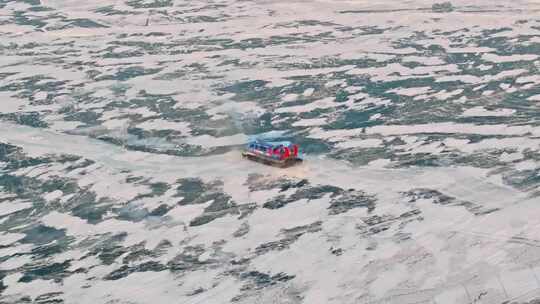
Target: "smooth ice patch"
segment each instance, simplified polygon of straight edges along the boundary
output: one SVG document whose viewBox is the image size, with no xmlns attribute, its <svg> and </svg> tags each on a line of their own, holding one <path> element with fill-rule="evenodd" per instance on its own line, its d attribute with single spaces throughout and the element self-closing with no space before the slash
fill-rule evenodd
<svg viewBox="0 0 540 304">
<path fill-rule="evenodd" d="M 503 108 L 499 109 L 491 110 L 487 110 L 486 108 L 482 107 L 478 107 L 470 108 L 465 111 L 464 111 L 462 115 L 468 117 L 501 117 L 510 116 L 514 114 L 516 110 Z"/>
</svg>

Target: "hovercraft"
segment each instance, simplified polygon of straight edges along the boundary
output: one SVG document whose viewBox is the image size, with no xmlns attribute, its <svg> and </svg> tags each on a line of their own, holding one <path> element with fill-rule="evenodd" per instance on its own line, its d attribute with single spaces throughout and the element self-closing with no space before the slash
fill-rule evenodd
<svg viewBox="0 0 540 304">
<path fill-rule="evenodd" d="M 248 143 L 245 150 L 242 154 L 243 157 L 248 159 L 254 161 L 277 167 L 287 167 L 303 161 L 299 156 L 299 146 L 287 141 L 283 142 L 272 142 L 257 140 L 255 140 Z"/>
</svg>

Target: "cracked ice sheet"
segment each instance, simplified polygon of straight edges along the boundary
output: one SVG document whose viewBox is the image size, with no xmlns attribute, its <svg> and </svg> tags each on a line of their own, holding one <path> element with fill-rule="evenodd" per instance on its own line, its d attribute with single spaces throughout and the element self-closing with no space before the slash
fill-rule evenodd
<svg viewBox="0 0 540 304">
<path fill-rule="evenodd" d="M 19 144 L 33 155 L 59 152 L 80 154 L 101 163 L 94 168 L 101 183 L 94 178 L 80 181 L 83 186 L 98 182 L 99 193 L 106 194 L 118 186 L 115 181 L 108 190 L 106 186 L 114 172 L 125 169 L 172 183 L 178 177 L 199 176 L 205 179 L 224 179 L 226 191 L 238 201 L 250 201 L 249 192 L 241 188 L 248 172 L 308 179 L 311 183 L 332 184 L 360 188 L 378 195 L 378 208 L 397 210 L 398 192 L 413 187 L 430 187 L 466 199 L 504 208 L 500 216 L 488 215 L 484 221 L 476 219 L 461 207 L 437 207 L 424 200 L 418 203 L 426 219 L 422 224 L 404 226 L 413 236 L 412 243 L 397 245 L 390 241 L 390 233 L 381 235 L 379 247 L 368 254 L 366 241 L 357 239 L 355 226 L 366 214 L 364 210 L 356 210 L 341 217 L 328 217 L 324 207 L 328 199 L 309 203 L 298 201 L 271 215 L 274 221 L 258 227 L 255 223 L 270 211 L 257 209 L 251 224 L 253 231 L 259 233 L 264 240 L 275 240 L 277 230 L 308 222 L 303 219 L 323 218 L 325 229 L 333 223 L 334 235 L 343 235 L 345 252 L 340 258 L 330 254 L 327 242 L 318 235 L 304 235 L 288 250 L 259 257 L 252 263 L 259 270 L 275 274 L 281 271 L 296 275 L 295 282 L 308 289 L 301 293 L 309 303 L 344 303 L 356 301 L 367 292 L 380 299 L 393 292 L 406 273 L 414 273 L 411 280 L 421 288 L 438 287 L 451 293 L 447 298 L 436 297 L 438 303 L 463 303 L 466 296 L 460 288 L 452 289 L 459 281 L 448 275 L 449 269 L 458 269 L 466 275 L 475 274 L 460 250 L 464 243 L 471 245 L 470 258 L 501 252 L 485 241 L 475 245 L 475 237 L 462 237 L 463 244 L 448 242 L 449 230 L 475 227 L 504 239 L 523 230 L 525 236 L 538 234 L 536 219 L 526 217 L 538 211 L 535 205 L 523 199 L 521 193 L 487 178 L 485 171 L 462 168 L 431 168 L 415 170 L 385 170 L 369 166 L 356 169 L 332 160 L 308 156 L 306 164 L 285 172 L 242 162 L 235 153 L 212 157 L 186 159 L 125 151 L 101 142 L 52 133 L 31 132 L 24 128 L 3 125 L 2 137 Z M 44 3 L 58 9 L 70 17 L 85 17 L 112 25 L 128 25 L 118 32 L 126 34 L 160 32 L 178 34 L 179 27 L 188 31 L 183 37 L 196 37 L 198 29 L 205 29 L 208 36 L 240 39 L 296 34 L 298 28 L 278 29 L 264 26 L 305 18 L 354 25 L 366 24 L 381 27 L 404 25 L 410 28 L 393 29 L 379 36 L 373 34 L 346 40 L 347 34 L 340 35 L 331 29 L 339 41 L 310 43 L 243 50 L 207 52 L 178 56 L 190 63 L 199 61 L 207 63 L 213 74 L 225 75 L 227 81 L 258 79 L 272 82 L 267 87 L 294 84 L 292 77 L 338 73 L 350 70 L 351 66 L 324 69 L 280 71 L 274 67 L 261 67 L 263 56 L 295 54 L 302 59 L 325 56 L 347 59 L 372 59 L 379 63 L 410 56 L 423 56 L 413 47 L 398 48 L 390 42 L 409 37 L 414 30 L 432 36 L 432 30 L 451 31 L 470 28 L 470 36 L 479 35 L 485 28 L 498 29 L 503 23 L 513 29 L 495 34 L 500 38 L 530 31 L 529 25 L 517 25 L 518 19 L 536 18 L 537 14 L 524 11 L 507 14 L 527 4 L 533 11 L 537 4 L 509 3 L 498 9 L 485 1 L 453 1 L 456 11 L 449 14 L 431 13 L 432 2 L 394 3 L 390 6 L 387 1 L 374 1 L 364 4 L 342 1 L 249 3 L 241 9 L 228 0 L 223 10 L 234 17 L 224 22 L 140 27 L 148 16 L 113 17 L 88 11 L 110 3 L 103 1 L 89 3 L 50 1 Z M 99 282 L 86 290 L 78 288 L 86 284 L 84 275 L 76 274 L 66 279 L 63 286 L 40 280 L 29 284 L 17 282 L 18 276 L 9 276 L 4 281 L 7 295 L 31 289 L 30 295 L 34 298 L 48 291 L 67 291 L 68 301 L 88 297 L 88 302 L 107 302 L 118 288 L 117 297 L 136 302 L 150 301 L 217 302 L 226 301 L 236 295 L 242 283 L 232 282 L 212 291 L 187 299 L 176 293 L 175 277 L 164 273 L 145 272 L 133 274 L 116 282 Z M 366 129 L 376 136 L 424 133 L 432 130 L 446 134 L 471 132 L 486 135 L 524 136 L 526 132 L 539 133 L 531 126 L 520 127 L 500 124 L 493 126 L 473 124 L 451 125 L 419 125 L 404 127 L 391 125 Z M 524 71 L 506 72 L 485 78 L 460 75 L 461 70 L 453 68 L 437 71 L 430 68 L 405 68 L 396 65 L 378 70 L 367 70 L 376 74 L 374 79 L 387 81 L 414 78 L 420 73 L 458 73 L 441 79 L 451 80 L 466 77 L 472 83 L 514 78 Z M 51 37 L 68 40 L 86 36 L 91 49 L 103 47 L 109 39 L 115 39 L 118 26 L 110 29 L 74 29 L 18 36 L 16 42 L 48 41 Z M 141 76 L 127 82 L 131 87 L 125 96 L 132 99 L 144 85 L 156 88 L 149 93 L 176 93 L 180 85 L 208 90 L 212 81 L 193 80 L 169 84 Z M 224 217 L 194 230 L 200 232 L 196 240 L 207 245 L 219 238 L 228 238 L 238 222 L 232 217 Z M 447 53 L 494 53 L 495 49 L 472 44 L 455 46 L 447 39 L 426 39 L 425 43 L 441 45 Z M 525 271 L 510 271 L 501 271 L 507 279 L 509 292 L 514 295 L 526 290 L 533 281 Z M 260 64 L 253 69 L 218 68 L 219 60 L 210 60 L 209 55 L 223 55 Z M 213 94 L 205 93 L 176 94 L 178 106 L 194 108 L 207 104 Z M 140 225 L 121 226 L 114 221 L 102 230 L 127 230 L 132 235 L 129 243 L 155 236 Z M 38 72 L 52 75 L 59 80 L 73 78 L 74 82 L 87 82 L 83 73 L 62 71 L 53 65 Z M 190 220 L 209 204 L 172 209 L 171 213 L 176 219 Z M 410 260 L 420 259 L 425 253 L 436 256 L 435 266 L 402 268 Z M 428 9 L 407 12 L 339 14 L 335 12 L 359 9 Z M 514 147 L 521 142 L 504 140 L 500 142 L 482 141 L 469 149 L 496 146 Z M 48 224 L 72 230 L 86 226 L 62 217 Z M 146 55 L 139 61 L 147 67 L 156 67 L 156 61 L 167 57 Z M 245 240 L 243 246 L 255 247 L 260 244 L 248 234 L 243 241 L 229 241 L 232 248 Z M 118 193 L 118 199 L 127 199 L 139 192 L 129 186 Z M 277 194 L 262 190 L 255 199 L 259 205 Z M 466 13 L 468 4 L 497 12 Z M 311 34 L 319 34 L 327 29 L 322 26 L 299 29 Z M 8 9 L 28 9 L 27 3 L 8 3 Z M 223 138 L 219 144 L 235 144 L 244 138 Z M 106 64 L 127 62 L 101 59 L 97 62 L 100 70 Z M 209 270 L 199 277 L 207 282 L 216 274 Z M 386 75 L 389 70 L 408 74 L 408 78 Z M 95 267 L 101 277 L 115 268 Z M 213 137 L 196 138 L 203 144 L 215 144 Z M 522 202 L 529 213 L 509 207 Z M 429 277 L 440 279 L 444 284 L 424 282 Z M 115 2 L 115 9 L 130 9 L 127 5 Z M 337 105 L 330 101 L 319 108 L 330 109 Z M 534 168 L 534 161 L 528 161 L 522 168 Z M 80 60 L 89 61 L 93 57 L 83 53 Z M 30 64 L 20 65 L 26 76 Z M 402 299 L 400 303 L 410 303 L 422 300 Z M 145 41 L 160 42 L 157 38 L 144 37 Z M 308 124 L 317 125 L 323 121 L 307 120 Z M 128 294 L 130 287 L 144 290 Z M 376 265 L 365 268 L 363 263 L 369 261 Z M 347 137 L 347 130 L 333 135 Z M 385 269 L 377 268 L 380 263 L 391 266 Z M 318 109 L 307 107 L 296 113 Z M 248 15 L 236 18 L 235 11 Z M 265 16 L 271 8 L 275 17 Z M 359 130 L 353 130 L 350 135 L 356 137 Z M 174 70 L 174 63 L 163 72 Z M 17 74 L 6 79 L 20 79 Z M 30 132 L 39 138 L 26 137 Z M 9 252 L 25 251 L 22 247 Z M 112 94 L 99 95 L 113 99 Z M 492 202 L 494 197 L 501 197 L 500 201 Z M 526 145 L 534 149 L 534 141 Z M 280 219 L 288 216 L 281 226 Z M 466 260 L 463 264 L 450 262 Z M 368 144 L 352 141 L 360 146 Z M 427 249 L 416 248 L 415 243 Z"/>
<path fill-rule="evenodd" d="M 535 208 L 534 199 L 527 200 L 520 192 L 486 181 L 484 171 L 470 168 L 441 168 L 421 170 L 390 170 L 352 167 L 333 161 L 321 159 L 322 166 L 306 165 L 285 173 L 307 178 L 314 183 L 328 183 L 329 175 L 332 184 L 348 187 L 359 187 L 377 195 L 380 205 L 389 207 L 399 197 L 398 193 L 414 187 L 430 187 L 463 199 L 516 211 L 503 215 L 523 219 L 523 211 L 529 213 Z M 306 299 L 319 298 L 330 299 L 340 294 L 342 284 L 362 284 L 367 274 L 378 269 L 364 266 L 372 259 L 385 259 L 387 263 L 394 266 L 386 271 L 380 272 L 382 277 L 390 276 L 394 278 L 404 271 L 399 263 L 401 254 L 410 255 L 406 245 L 396 245 L 381 238 L 378 250 L 358 260 L 358 256 L 364 253 L 363 241 L 349 243 L 343 256 L 337 263 L 323 262 L 332 257 L 326 249 L 327 245 L 320 237 L 307 236 L 302 238 L 287 251 L 280 253 L 272 253 L 256 258 L 253 263 L 255 269 L 277 273 L 285 270 L 294 272 L 300 284 L 309 286 L 304 294 Z M 231 154 L 188 161 L 181 158 L 157 157 L 146 153 L 123 151 L 116 151 L 114 159 L 110 159 L 110 146 L 90 139 L 27 128 L 22 129 L 26 134 L 10 135 L 8 125 L 3 124 L 2 136 L 30 151 L 36 144 L 31 138 L 37 135 L 48 139 L 48 143 L 41 143 L 39 152 L 44 153 L 69 151 L 75 154 L 91 157 L 106 165 L 112 170 L 131 169 L 149 175 L 177 175 L 218 177 L 225 180 L 246 175 L 253 171 L 262 173 L 283 175 L 272 168 L 252 166 L 239 160 Z M 534 234 L 539 223 L 533 219 L 528 219 L 530 227 L 526 232 L 521 226 L 514 227 L 507 221 L 501 221 L 499 214 L 478 220 L 461 208 L 454 209 L 457 214 L 446 212 L 441 213 L 437 207 L 421 206 L 426 218 L 421 227 L 408 227 L 406 231 L 411 232 L 418 242 L 427 234 L 428 239 L 435 237 L 438 230 L 443 235 L 450 231 L 478 232 L 494 234 L 503 239 L 514 234 Z M 327 220 L 325 199 L 319 201 L 297 202 L 276 213 L 263 210 L 256 212 L 250 220 L 254 230 L 244 239 L 229 242 L 226 248 L 240 255 L 263 241 L 273 241 L 279 229 L 307 224 L 318 219 Z M 42 220 L 49 226 L 66 229 L 68 234 L 84 237 L 90 230 L 94 233 L 128 231 L 127 245 L 146 240 L 150 249 L 162 237 L 178 242 L 182 239 L 182 234 L 173 229 L 149 231 L 143 225 L 111 220 L 95 226 L 86 224 L 69 216 L 54 212 Z M 146 292 L 136 296 L 149 297 L 161 294 L 163 284 L 177 284 L 172 276 L 165 272 L 136 274 L 114 282 L 93 282 L 91 289 L 96 291 L 91 299 L 96 302 L 107 298 L 110 291 L 128 284 L 133 287 L 133 280 L 145 282 Z M 84 276 L 75 275 L 65 280 L 63 287 L 42 281 L 14 284 L 10 276 L 6 295 L 15 294 L 27 288 L 33 288 L 35 296 L 47 291 L 63 291 L 67 300 L 81 295 L 79 287 L 84 283 Z M 195 243 L 210 244 L 229 235 L 235 230 L 233 217 L 227 217 L 193 230 L 196 234 Z M 379 281 L 353 291 L 354 295 L 361 297 L 366 291 L 380 295 L 398 285 L 403 280 L 397 279 L 392 283 Z M 209 295 L 226 296 L 223 287 L 228 285 L 232 296 L 240 286 L 233 282 L 220 285 L 209 294 L 201 294 L 201 298 L 212 299 Z M 458 249 L 452 248 L 441 253 L 434 247 L 430 251 L 441 259 Z M 435 269 L 429 268 L 416 276 L 418 282 L 422 282 Z M 183 220 L 189 220 L 188 214 L 197 214 L 179 210 Z M 444 272 L 440 272 L 442 284 L 452 284 L 451 280 L 447 282 Z M 469 254 L 474 255 L 486 251 L 488 247 L 476 249 Z M 169 164 L 167 170 L 151 169 L 165 163 Z M 340 235 L 348 235 L 338 227 L 333 233 Z M 359 210 L 355 217 L 365 216 L 365 211 Z M 273 262 L 284 258 L 289 262 L 282 263 Z M 97 267 L 95 271 L 108 272 L 102 267 Z M 320 294 L 321 286 L 326 286 L 324 295 Z M 303 256 L 300 263 L 289 264 Z M 495 204 L 490 198 L 494 196 L 499 198 Z M 123 297 L 127 295 L 115 293 L 113 297 Z M 428 246 L 437 240 L 431 240 L 423 246 Z M 523 200 L 519 205 L 515 205 L 516 200 Z M 478 221 L 490 223 L 478 225 Z M 65 286 L 72 286 L 67 292 Z M 279 226 L 269 224 L 278 222 Z"/>
</svg>

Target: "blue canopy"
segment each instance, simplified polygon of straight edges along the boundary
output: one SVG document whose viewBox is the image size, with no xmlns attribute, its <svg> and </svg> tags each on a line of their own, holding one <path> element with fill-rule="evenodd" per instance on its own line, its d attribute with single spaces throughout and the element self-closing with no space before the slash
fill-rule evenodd
<svg viewBox="0 0 540 304">
<path fill-rule="evenodd" d="M 257 140 L 254 140 L 249 142 L 248 146 L 252 147 L 253 146 L 257 146 L 265 148 L 272 148 L 272 149 L 283 146 L 287 146 L 287 147 L 291 146 L 291 142 L 287 141 L 279 141 L 273 142 Z"/>
</svg>

